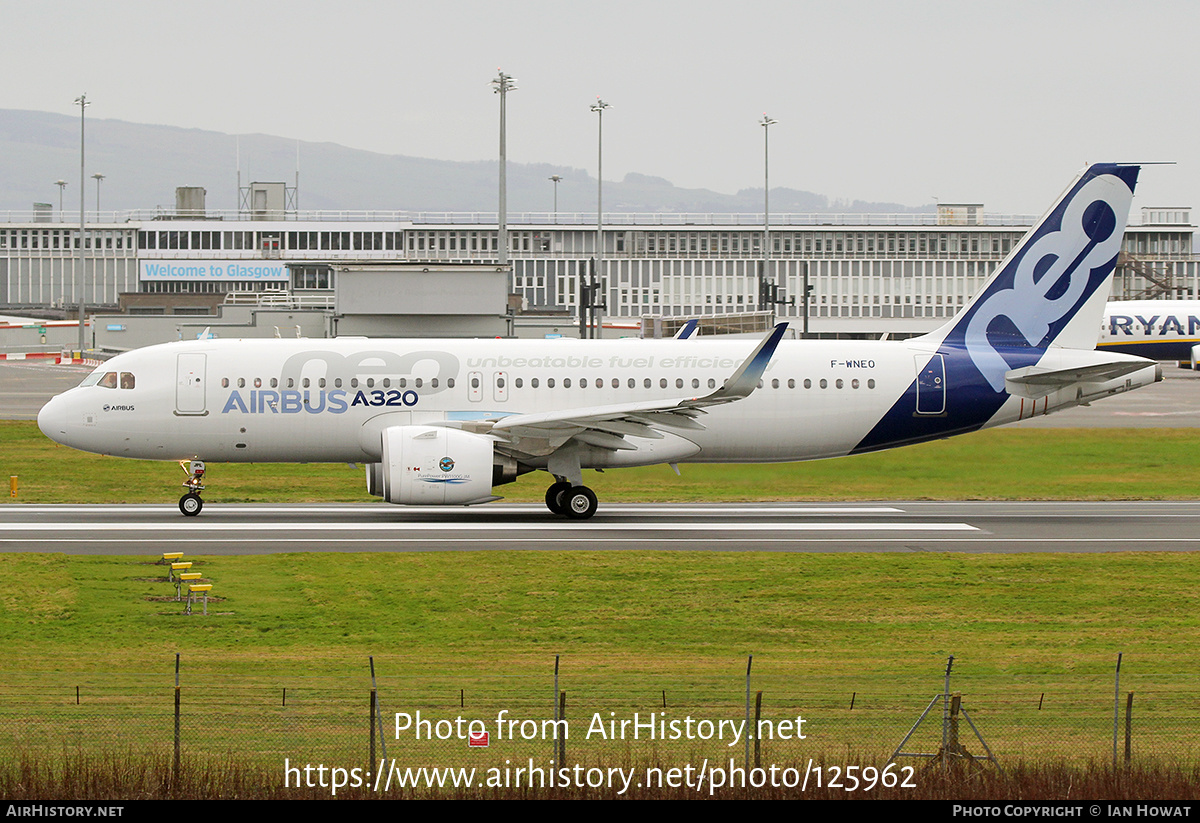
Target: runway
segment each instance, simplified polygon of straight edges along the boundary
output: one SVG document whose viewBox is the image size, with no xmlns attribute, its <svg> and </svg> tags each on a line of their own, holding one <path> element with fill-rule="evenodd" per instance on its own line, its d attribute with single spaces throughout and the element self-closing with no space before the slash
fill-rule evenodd
<svg viewBox="0 0 1200 823">
<path fill-rule="evenodd" d="M 290 552 L 401 552 L 528 550 L 633 550 L 817 552 L 1039 552 L 1200 551 L 1200 502 L 921 502 L 868 504 L 735 504 L 721 505 L 607 504 L 589 521 L 564 520 L 533 504 L 494 504 L 469 508 L 415 508 L 380 505 L 208 505 L 198 518 L 184 518 L 174 506 L 118 505 L 0 505 L 0 551 L 119 555 L 151 555 L 180 550 L 203 555 L 268 554 Z"/>
</svg>

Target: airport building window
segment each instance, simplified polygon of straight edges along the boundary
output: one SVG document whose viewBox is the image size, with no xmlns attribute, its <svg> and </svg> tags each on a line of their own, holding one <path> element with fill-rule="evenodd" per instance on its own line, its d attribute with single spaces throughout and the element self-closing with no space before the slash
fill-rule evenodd
<svg viewBox="0 0 1200 823">
<path fill-rule="evenodd" d="M 333 288 L 332 282 L 333 278 L 332 268 L 328 266 L 295 266 L 291 268 L 293 289 L 298 291 L 307 290 L 329 290 Z"/>
</svg>

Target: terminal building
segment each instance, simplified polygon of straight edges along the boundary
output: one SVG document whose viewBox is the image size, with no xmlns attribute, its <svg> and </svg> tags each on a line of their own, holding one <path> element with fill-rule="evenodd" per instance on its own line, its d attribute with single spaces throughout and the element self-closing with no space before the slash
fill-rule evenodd
<svg viewBox="0 0 1200 823">
<path fill-rule="evenodd" d="M 979 204 L 940 205 L 936 214 L 772 214 L 765 233 L 762 214 L 606 214 L 600 233 L 591 214 L 509 214 L 507 267 L 501 261 L 496 214 L 301 212 L 287 209 L 289 188 L 280 183 L 250 185 L 237 212 L 211 212 L 203 206 L 203 189 L 179 189 L 176 210 L 106 215 L 104 222 L 87 222 L 81 254 L 79 226 L 47 210 L 0 221 L 0 314 L 72 309 L 83 296 L 89 312 L 100 313 L 92 328 L 96 346 L 118 350 L 192 336 L 204 328 L 224 336 L 495 336 L 579 333 L 580 286 L 596 271 L 607 334 L 668 333 L 687 317 L 780 319 L 802 328 L 808 285 L 808 331 L 815 336 L 911 335 L 927 331 L 958 311 L 1034 222 L 1033 216 L 990 216 Z M 1130 217 L 1111 299 L 1165 298 L 1196 299 L 1200 294 L 1200 256 L 1193 255 L 1189 208 L 1145 208 Z"/>
</svg>

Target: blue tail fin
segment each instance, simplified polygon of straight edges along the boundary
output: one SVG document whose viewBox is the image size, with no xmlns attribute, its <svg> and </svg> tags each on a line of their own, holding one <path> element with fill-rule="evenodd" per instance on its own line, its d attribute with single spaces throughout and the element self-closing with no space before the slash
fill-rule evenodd
<svg viewBox="0 0 1200 823">
<path fill-rule="evenodd" d="M 1122 241 L 1139 169 L 1138 165 L 1096 164 L 1087 167 L 1001 264 L 982 289 L 958 315 L 946 325 L 925 337 L 940 348 L 964 348 L 987 383 L 998 393 L 1004 388 L 1004 372 L 1024 364 L 1030 354 L 1053 345 L 1067 348 L 1094 349 L 1111 276 Z"/>
</svg>

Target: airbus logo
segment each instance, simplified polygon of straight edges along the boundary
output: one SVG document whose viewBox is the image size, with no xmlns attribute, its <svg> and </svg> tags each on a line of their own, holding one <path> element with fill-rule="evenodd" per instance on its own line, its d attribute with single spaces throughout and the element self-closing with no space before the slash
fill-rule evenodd
<svg viewBox="0 0 1200 823">
<path fill-rule="evenodd" d="M 103 406 L 103 411 L 107 412 L 112 411 L 134 411 L 135 407 L 132 405 L 109 405 L 107 404 Z"/>
</svg>

